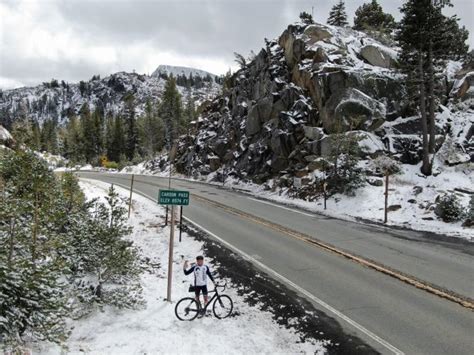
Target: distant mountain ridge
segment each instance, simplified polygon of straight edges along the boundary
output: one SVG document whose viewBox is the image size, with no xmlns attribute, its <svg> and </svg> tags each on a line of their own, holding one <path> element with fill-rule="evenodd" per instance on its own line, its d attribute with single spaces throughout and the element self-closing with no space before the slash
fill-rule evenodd
<svg viewBox="0 0 474 355">
<path fill-rule="evenodd" d="M 193 74 L 194 80 L 177 80 L 178 89 L 185 101 L 189 91 L 197 106 L 203 102 L 214 97 L 221 92 L 219 77 L 199 69 L 160 65 L 151 76 L 142 74 L 122 72 L 115 73 L 103 78 L 94 75 L 90 80 L 77 83 L 68 83 L 64 81 L 53 80 L 34 87 L 24 87 L 10 90 L 0 91 L 0 124 L 8 129 L 15 120 L 27 118 L 42 123 L 47 120 L 53 120 L 61 124 L 67 121 L 69 117 L 77 115 L 84 104 L 88 104 L 91 109 L 100 108 L 105 115 L 120 115 L 124 109 L 124 98 L 130 94 L 134 95 L 137 115 L 144 111 L 145 103 L 149 100 L 153 103 L 159 102 L 164 89 L 168 74 L 173 74 L 180 79 L 176 73 L 188 75 Z"/>
<path fill-rule="evenodd" d="M 185 75 L 188 79 L 191 75 L 194 77 L 199 76 L 203 78 L 209 76 L 210 76 L 214 79 L 217 75 L 211 73 L 203 70 L 189 67 L 179 66 L 163 65 L 159 65 L 156 70 L 152 73 L 151 77 L 157 77 L 161 74 L 172 75 L 176 77 L 179 75 Z"/>
</svg>

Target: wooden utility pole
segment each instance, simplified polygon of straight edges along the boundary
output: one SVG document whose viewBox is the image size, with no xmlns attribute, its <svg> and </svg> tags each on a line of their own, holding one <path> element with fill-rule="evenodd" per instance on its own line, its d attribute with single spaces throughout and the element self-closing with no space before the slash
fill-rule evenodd
<svg viewBox="0 0 474 355">
<path fill-rule="evenodd" d="M 171 298 L 172 278 L 173 256 L 174 240 L 174 226 L 175 222 L 174 213 L 174 205 L 172 205 L 171 208 L 171 216 L 170 231 L 169 252 L 168 273 L 167 299 L 168 302 L 171 302 Z"/>
<path fill-rule="evenodd" d="M 326 180 L 323 184 L 324 200 L 324 210 L 326 210 L 327 206 L 327 183 Z"/>
<path fill-rule="evenodd" d="M 128 218 L 130 218 L 131 209 L 132 201 L 133 188 L 134 180 L 134 174 L 132 174 L 130 190 L 129 204 L 128 213 Z"/>
<path fill-rule="evenodd" d="M 385 178 L 385 197 L 384 216 L 384 223 L 387 223 L 388 219 L 388 203 L 389 185 L 389 175 L 390 174 L 386 173 Z"/>
</svg>

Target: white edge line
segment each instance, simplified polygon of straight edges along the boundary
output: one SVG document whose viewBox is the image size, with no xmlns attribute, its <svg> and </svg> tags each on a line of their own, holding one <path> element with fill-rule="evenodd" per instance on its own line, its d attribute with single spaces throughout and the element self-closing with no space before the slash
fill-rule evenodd
<svg viewBox="0 0 474 355">
<path fill-rule="evenodd" d="M 197 223 L 185 216 L 182 218 L 191 223 L 223 244 L 240 254 L 246 259 L 250 261 L 275 277 L 281 280 L 323 307 L 348 323 L 375 341 L 387 348 L 395 354 L 405 354 L 397 348 L 375 334 L 339 311 L 322 300 L 312 294 L 308 291 L 297 285 L 285 277 L 275 271 L 241 250 L 216 235 Z"/>
<path fill-rule="evenodd" d="M 184 219 L 195 226 L 200 229 L 231 249 L 238 253 L 246 259 L 275 277 L 279 279 L 310 299 L 335 315 L 363 333 L 373 340 L 385 347 L 397 355 L 402 355 L 405 353 L 400 350 L 361 325 L 333 307 L 301 287 L 297 285 L 285 277 L 241 250 L 228 242 L 224 240 L 194 221 L 184 215 L 182 219 Z M 142 192 L 134 191 L 154 201 L 157 200 Z M 119 183 L 114 184 L 126 188 L 128 187 Z M 299 213 L 304 213 L 302 212 L 296 211 Z"/>
<path fill-rule="evenodd" d="M 269 205 L 283 209 L 296 213 L 311 217 L 315 217 L 318 215 L 303 212 L 298 210 L 282 206 L 275 203 L 270 202 L 262 200 L 249 197 L 247 197 L 248 199 L 259 202 L 265 204 Z"/>
</svg>

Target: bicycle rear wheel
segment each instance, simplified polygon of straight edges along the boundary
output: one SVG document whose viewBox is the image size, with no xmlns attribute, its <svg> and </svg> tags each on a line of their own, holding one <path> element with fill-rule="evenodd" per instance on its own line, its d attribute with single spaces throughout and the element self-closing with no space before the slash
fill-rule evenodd
<svg viewBox="0 0 474 355">
<path fill-rule="evenodd" d="M 220 319 L 223 319 L 227 317 L 232 313 L 233 307 L 233 303 L 230 297 L 226 295 L 219 295 L 215 301 L 213 305 L 213 312 L 216 317 Z"/>
<path fill-rule="evenodd" d="M 182 299 L 176 304 L 175 309 L 175 313 L 178 319 L 182 321 L 191 321 L 195 319 L 198 315 L 200 311 L 200 307 L 197 301 L 193 298 L 188 297 Z"/>
</svg>

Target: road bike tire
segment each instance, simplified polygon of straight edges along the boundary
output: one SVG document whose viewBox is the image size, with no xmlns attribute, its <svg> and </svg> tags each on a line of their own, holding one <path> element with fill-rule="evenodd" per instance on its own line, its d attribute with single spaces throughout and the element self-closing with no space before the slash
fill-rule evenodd
<svg viewBox="0 0 474 355">
<path fill-rule="evenodd" d="M 195 298 L 187 297 L 182 299 L 176 304 L 175 309 L 175 314 L 178 319 L 182 321 L 192 321 L 197 317 L 200 312 L 201 308 Z"/>
<path fill-rule="evenodd" d="M 225 295 L 219 295 L 216 299 L 213 305 L 213 312 L 216 317 L 216 318 L 221 319 L 227 318 L 231 315 L 233 308 L 233 302 L 229 296 Z"/>
</svg>

